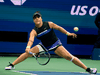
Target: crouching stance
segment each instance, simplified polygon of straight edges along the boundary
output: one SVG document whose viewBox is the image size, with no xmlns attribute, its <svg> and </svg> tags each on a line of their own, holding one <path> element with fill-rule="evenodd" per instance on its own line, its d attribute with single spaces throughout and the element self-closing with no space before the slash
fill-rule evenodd
<svg viewBox="0 0 100 75">
<path fill-rule="evenodd" d="M 44 47 L 48 50 L 53 50 L 57 55 L 62 57 L 72 62 L 76 65 L 82 68 L 91 74 L 95 74 L 97 73 L 97 69 L 95 68 L 89 68 L 84 65 L 78 58 L 72 55 L 63 47 L 61 42 L 59 38 L 55 35 L 54 30 L 55 29 L 67 35 L 68 36 L 73 36 L 71 37 L 76 38 L 77 36 L 76 34 L 72 33 L 70 33 L 60 26 L 57 26 L 59 25 L 52 23 L 54 22 L 43 22 L 42 19 L 41 14 L 39 12 L 35 12 L 37 13 L 34 13 L 33 18 L 33 22 L 34 20 L 35 25 L 34 29 L 30 32 L 30 37 L 26 48 L 26 52 L 22 54 L 12 63 L 6 67 L 5 66 L 5 70 L 8 70 L 15 69 L 14 65 L 15 65 L 23 61 L 29 57 L 33 56 L 29 54 L 29 51 L 35 53 L 36 53 L 40 52 L 43 48 Z M 33 45 L 34 39 L 35 37 L 41 41 L 40 43 L 32 48 L 30 47 Z"/>
</svg>

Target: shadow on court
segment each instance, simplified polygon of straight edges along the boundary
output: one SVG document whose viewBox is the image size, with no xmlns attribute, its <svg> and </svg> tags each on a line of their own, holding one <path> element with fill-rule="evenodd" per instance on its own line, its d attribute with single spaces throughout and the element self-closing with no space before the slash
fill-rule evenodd
<svg viewBox="0 0 100 75">
<path fill-rule="evenodd" d="M 24 73 L 24 74 L 37 75 L 90 75 L 89 73 L 81 72 L 55 72 L 43 71 L 13 71 L 15 72 Z M 95 74 L 97 75 L 100 75 L 100 73 L 99 73 Z M 94 74 L 92 74 L 92 75 L 96 75 Z"/>
</svg>

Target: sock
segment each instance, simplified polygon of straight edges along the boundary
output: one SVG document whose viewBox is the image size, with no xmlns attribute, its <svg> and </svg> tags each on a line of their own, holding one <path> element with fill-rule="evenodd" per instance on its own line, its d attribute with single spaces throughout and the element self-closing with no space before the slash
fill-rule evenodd
<svg viewBox="0 0 100 75">
<path fill-rule="evenodd" d="M 13 67 L 15 66 L 13 64 L 9 64 Z"/>
<path fill-rule="evenodd" d="M 87 68 L 86 71 L 89 72 L 90 72 L 90 68 Z"/>
<path fill-rule="evenodd" d="M 13 64 L 9 62 L 12 67 L 14 67 L 14 65 Z"/>
</svg>

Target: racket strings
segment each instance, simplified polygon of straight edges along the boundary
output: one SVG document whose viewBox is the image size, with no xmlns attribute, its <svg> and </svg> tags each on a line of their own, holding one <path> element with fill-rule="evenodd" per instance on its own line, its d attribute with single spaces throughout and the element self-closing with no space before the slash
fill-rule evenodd
<svg viewBox="0 0 100 75">
<path fill-rule="evenodd" d="M 49 57 L 48 53 L 44 52 L 42 52 L 37 55 L 37 59 L 39 64 L 46 64 L 48 62 L 49 58 Z"/>
</svg>

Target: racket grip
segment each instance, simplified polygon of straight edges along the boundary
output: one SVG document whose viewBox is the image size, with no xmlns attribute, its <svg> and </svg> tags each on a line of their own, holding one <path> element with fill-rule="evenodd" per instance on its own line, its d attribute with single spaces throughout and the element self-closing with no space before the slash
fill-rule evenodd
<svg viewBox="0 0 100 75">
<path fill-rule="evenodd" d="M 36 56 L 34 55 L 36 54 L 29 51 L 29 54 L 32 54 L 35 58 Z"/>
<path fill-rule="evenodd" d="M 30 52 L 28 53 L 33 55 L 33 53 L 29 51 Z"/>
</svg>

